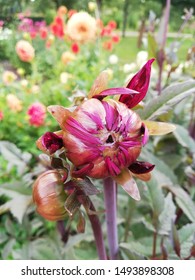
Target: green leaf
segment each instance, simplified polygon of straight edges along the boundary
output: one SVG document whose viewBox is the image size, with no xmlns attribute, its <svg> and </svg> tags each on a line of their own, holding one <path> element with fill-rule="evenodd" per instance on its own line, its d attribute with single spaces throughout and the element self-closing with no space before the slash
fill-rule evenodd
<svg viewBox="0 0 195 280">
<path fill-rule="evenodd" d="M 23 152 L 19 149 L 18 149 L 16 145 L 10 142 L 6 141 L 0 141 L 0 152 L 5 160 L 8 161 L 8 171 L 12 169 L 13 166 L 16 166 L 18 174 L 19 175 L 20 175 L 24 174 L 27 169 L 27 166 L 32 156 L 31 155 L 31 154 L 26 152 L 22 153 Z"/>
<path fill-rule="evenodd" d="M 2 255 L 2 259 L 5 260 L 9 259 L 9 257 L 11 257 L 14 245 L 15 245 L 16 241 L 16 240 L 12 238 L 10 239 L 9 240 L 4 247 L 1 254 Z"/>
<path fill-rule="evenodd" d="M 62 242 L 60 248 L 59 246 L 56 242 L 56 241 L 51 238 L 47 237 L 43 238 L 40 238 L 36 240 L 29 242 L 25 242 L 22 247 L 23 248 L 18 249 L 13 252 L 14 259 L 21 260 L 25 259 L 40 260 L 59 260 L 64 259 L 62 253 L 62 248 L 63 244 Z"/>
<path fill-rule="evenodd" d="M 155 168 L 153 172 L 153 175 L 154 173 L 157 180 L 159 186 L 168 185 L 176 184 L 178 183 L 177 178 L 171 168 L 164 162 L 158 158 L 153 154 L 145 149 L 146 150 L 143 150 L 141 158 L 143 160 L 149 159 L 152 164 L 155 164 Z"/>
<path fill-rule="evenodd" d="M 190 136 L 188 131 L 183 127 L 179 125 L 176 125 L 176 129 L 173 133 L 180 145 L 181 145 L 186 148 L 188 148 L 193 154 L 195 151 L 195 142 Z"/>
<path fill-rule="evenodd" d="M 156 57 L 158 48 L 158 46 L 154 36 L 152 33 L 148 33 L 148 56 L 151 57 Z"/>
<path fill-rule="evenodd" d="M 22 182 L 17 182 L 15 183 L 5 184 L 4 183 L 0 189 L 0 195 L 4 195 L 9 197 L 11 199 L 8 201 L 0 206 L 0 214 L 10 211 L 14 217 L 16 217 L 19 222 L 22 223 L 22 221 L 23 217 L 32 201 L 31 191 L 22 186 Z M 13 187 L 17 186 L 16 187 L 16 188 Z M 26 194 L 21 194 L 24 193 Z"/>
<path fill-rule="evenodd" d="M 170 192 L 165 199 L 165 201 L 164 208 L 159 217 L 158 233 L 160 234 L 167 235 L 170 233 L 171 229 L 172 221 L 174 221 L 176 217 L 175 213 L 176 209 L 176 207 L 173 202 L 172 198 L 172 194 Z"/>
<path fill-rule="evenodd" d="M 123 259 L 132 260 L 142 260 L 146 259 L 146 257 L 134 251 L 130 248 L 129 249 L 128 243 L 121 243 L 119 246 L 120 252 L 123 257 Z"/>
<path fill-rule="evenodd" d="M 32 190 L 31 188 L 27 188 L 24 182 L 20 181 L 16 181 L 9 183 L 5 183 L 1 185 L 0 191 L 0 195 L 4 194 L 10 197 L 15 196 L 15 193 L 18 193 L 20 195 L 30 195 L 32 194 Z"/>
<path fill-rule="evenodd" d="M 138 240 L 134 241 L 130 241 L 127 243 L 122 243 L 120 244 L 120 248 L 126 248 L 124 249 L 131 251 L 129 252 L 134 252 L 139 255 L 146 257 L 150 256 L 152 255 L 153 237 L 145 237 L 147 238 L 142 238 Z M 159 254 L 160 252 L 160 239 L 158 239 L 157 242 L 157 248 L 156 253 Z"/>
<path fill-rule="evenodd" d="M 166 113 L 177 104 L 184 99 L 190 96 L 195 93 L 195 81 L 193 80 L 190 80 L 172 85 L 163 90 L 160 96 L 155 99 L 153 99 L 147 103 L 143 110 L 141 110 L 141 109 L 137 111 L 143 120 L 146 119 L 154 120 L 161 115 Z"/>
<path fill-rule="evenodd" d="M 163 210 L 165 201 L 164 200 L 164 196 L 162 190 L 159 186 L 155 177 L 153 176 L 151 180 L 146 183 L 147 184 L 147 188 L 148 194 L 149 203 L 153 211 L 153 214 L 156 220 Z"/>
<path fill-rule="evenodd" d="M 182 227 L 178 232 L 179 237 L 181 246 L 181 256 L 184 258 L 189 256 L 191 248 L 192 247 L 194 243 L 195 231 L 195 223 L 191 223 L 193 224 L 188 224 Z"/>
<path fill-rule="evenodd" d="M 4 213 L 8 211 L 10 211 L 14 217 L 16 217 L 19 222 L 22 223 L 22 221 L 23 217 L 26 212 L 28 207 L 30 204 L 32 200 L 31 196 L 15 195 L 17 196 L 0 206 L 0 214 Z"/>
<path fill-rule="evenodd" d="M 182 258 L 187 258 L 190 254 L 191 249 L 194 243 L 195 227 L 195 223 L 191 223 L 184 226 L 179 230 L 177 231 L 178 237 L 180 244 L 180 254 Z M 169 240 L 167 238 L 166 242 L 166 246 L 169 254 L 169 258 L 173 257 L 172 256 L 173 251 L 173 247 Z"/>
<path fill-rule="evenodd" d="M 175 196 L 175 198 L 176 202 L 181 209 L 182 209 L 185 214 L 189 219 L 191 222 L 195 222 L 195 205 L 193 201 L 187 192 L 182 189 L 181 187 L 167 186 L 166 186 Z"/>
</svg>

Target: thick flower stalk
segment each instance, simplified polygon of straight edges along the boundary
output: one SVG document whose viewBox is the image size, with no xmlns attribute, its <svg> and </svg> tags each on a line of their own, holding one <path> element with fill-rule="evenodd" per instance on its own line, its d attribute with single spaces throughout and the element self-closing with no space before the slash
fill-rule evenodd
<svg viewBox="0 0 195 280">
<path fill-rule="evenodd" d="M 151 67 L 154 59 L 150 59 L 142 68 L 129 82 L 126 87 L 113 88 L 107 89 L 108 77 L 108 72 L 102 72 L 95 81 L 89 93 L 88 98 L 75 108 L 75 107 L 68 109 L 58 105 L 49 106 L 48 110 L 59 123 L 61 130 L 57 132 L 48 132 L 41 137 L 37 142 L 37 146 L 44 152 L 51 155 L 60 150 L 71 163 L 72 167 L 70 171 L 71 177 L 77 179 L 86 178 L 105 179 L 104 187 L 105 193 L 106 209 L 112 206 L 114 210 L 108 212 L 113 214 L 106 215 L 108 228 L 111 224 L 112 228 L 108 229 L 108 235 L 111 258 L 116 258 L 118 253 L 117 240 L 117 234 L 112 234 L 116 229 L 116 201 L 115 196 L 108 195 L 107 190 L 111 191 L 111 185 L 109 178 L 119 184 L 130 196 L 136 200 L 140 200 L 140 194 L 133 176 L 146 181 L 150 179 L 150 173 L 155 166 L 147 162 L 142 162 L 138 160 L 140 154 L 143 147 L 148 141 L 149 135 L 159 135 L 169 133 L 175 129 L 174 125 L 148 121 L 143 121 L 136 112 L 132 110 L 145 96 L 149 86 Z M 110 186 L 107 188 L 106 180 Z M 109 99 L 108 96 L 114 97 Z"/>
</svg>

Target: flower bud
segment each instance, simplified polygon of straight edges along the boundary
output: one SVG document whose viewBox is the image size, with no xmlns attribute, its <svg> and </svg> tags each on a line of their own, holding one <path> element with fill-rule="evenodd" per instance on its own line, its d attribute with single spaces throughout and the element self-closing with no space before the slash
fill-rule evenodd
<svg viewBox="0 0 195 280">
<path fill-rule="evenodd" d="M 64 204 L 66 199 L 66 195 L 64 191 L 64 184 L 63 186 L 62 178 L 58 171 L 54 170 L 49 170 L 40 175 L 35 182 L 33 188 L 33 200 L 36 205 L 37 209 L 37 212 L 43 217 L 48 220 L 52 221 L 56 221 L 64 219 L 66 217 L 67 213 L 64 207 Z"/>
</svg>

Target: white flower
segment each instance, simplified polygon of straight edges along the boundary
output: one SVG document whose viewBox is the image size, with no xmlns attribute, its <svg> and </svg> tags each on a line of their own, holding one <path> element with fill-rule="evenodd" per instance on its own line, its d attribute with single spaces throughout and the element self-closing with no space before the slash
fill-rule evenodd
<svg viewBox="0 0 195 280">
<path fill-rule="evenodd" d="M 72 75 L 66 72 L 62 72 L 60 75 L 60 80 L 62 84 L 66 84 L 68 81 L 72 76 Z"/>
<path fill-rule="evenodd" d="M 37 85 L 33 85 L 31 89 L 31 92 L 34 94 L 38 94 L 40 91 L 40 87 Z"/>
<path fill-rule="evenodd" d="M 27 87 L 28 85 L 28 80 L 24 79 L 23 78 L 20 82 L 21 86 L 23 87 Z"/>
<path fill-rule="evenodd" d="M 112 64 L 117 64 L 118 62 L 118 56 L 114 54 L 113 54 L 109 56 L 109 63 Z"/>
<path fill-rule="evenodd" d="M 148 59 L 148 53 L 145 51 L 141 51 L 137 53 L 136 62 L 138 67 L 142 67 L 143 65 L 144 64 L 145 64 Z"/>
<path fill-rule="evenodd" d="M 124 64 L 123 68 L 123 72 L 126 73 L 132 72 L 136 70 L 136 64 L 134 63 L 130 63 L 132 64 Z"/>
</svg>

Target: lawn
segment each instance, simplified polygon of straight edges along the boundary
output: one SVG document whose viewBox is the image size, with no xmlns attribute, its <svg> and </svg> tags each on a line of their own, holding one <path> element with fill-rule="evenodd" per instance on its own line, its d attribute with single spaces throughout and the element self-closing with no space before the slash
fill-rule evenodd
<svg viewBox="0 0 195 280">
<path fill-rule="evenodd" d="M 137 53 L 140 50 L 145 50 L 147 49 L 143 46 L 139 49 L 138 50 L 137 43 L 137 38 L 135 37 L 124 37 L 126 38 L 121 38 L 121 40 L 120 44 L 116 45 L 115 50 L 115 54 L 118 55 L 119 58 L 121 63 L 125 63 L 129 62 L 130 63 L 134 61 Z M 188 50 L 192 45 L 193 38 L 189 38 L 185 39 L 179 39 L 180 45 L 178 53 L 178 57 L 180 61 L 185 61 L 186 59 L 187 54 Z M 174 39 L 172 38 L 168 38 L 168 42 L 167 45 L 169 48 L 170 43 L 174 41 Z"/>
</svg>

